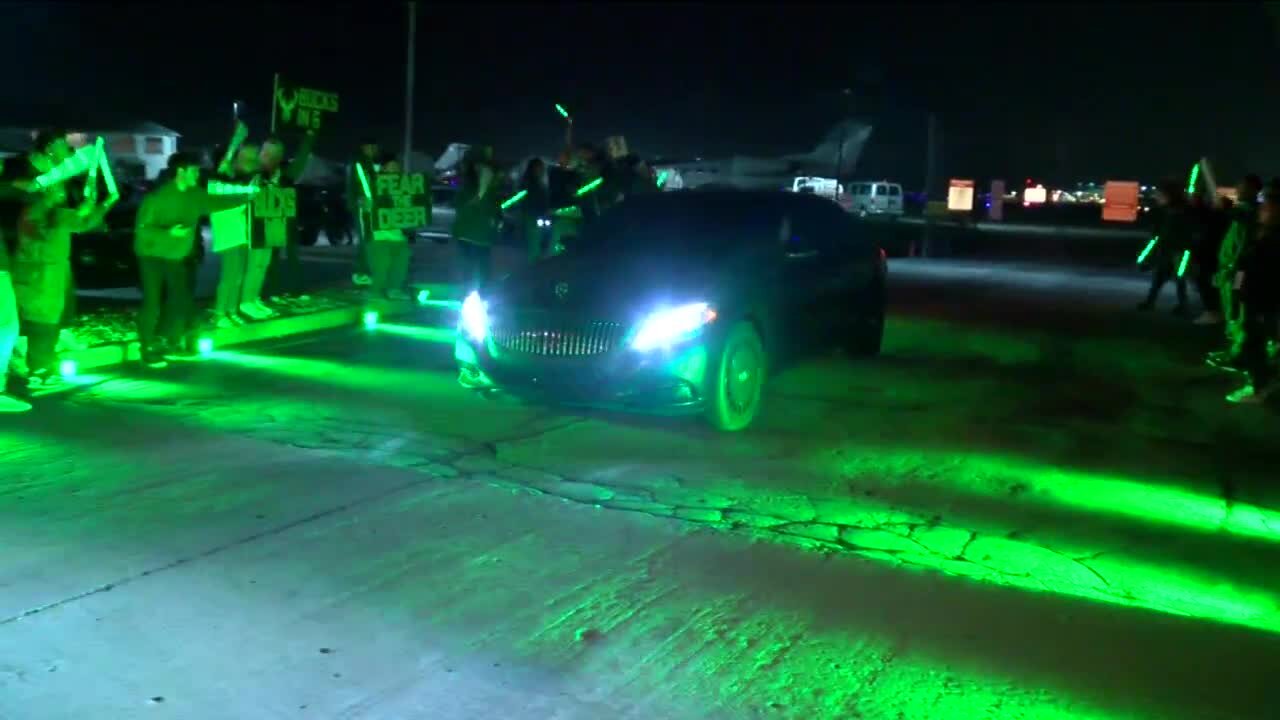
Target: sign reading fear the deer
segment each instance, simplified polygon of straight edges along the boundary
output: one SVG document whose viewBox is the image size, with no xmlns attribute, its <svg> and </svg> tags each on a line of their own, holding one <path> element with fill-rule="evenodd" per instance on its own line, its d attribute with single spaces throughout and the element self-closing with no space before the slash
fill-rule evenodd
<svg viewBox="0 0 1280 720">
<path fill-rule="evenodd" d="M 431 199 L 426 175 L 419 173 L 379 173 L 374 176 L 373 190 L 374 230 L 400 230 L 426 227 L 430 223 Z"/>
<path fill-rule="evenodd" d="M 272 131 L 279 129 L 290 129 L 316 132 L 328 122 L 328 116 L 337 112 L 339 108 L 338 94 L 300 86 L 287 82 L 278 74 L 275 76 L 272 119 Z"/>
</svg>

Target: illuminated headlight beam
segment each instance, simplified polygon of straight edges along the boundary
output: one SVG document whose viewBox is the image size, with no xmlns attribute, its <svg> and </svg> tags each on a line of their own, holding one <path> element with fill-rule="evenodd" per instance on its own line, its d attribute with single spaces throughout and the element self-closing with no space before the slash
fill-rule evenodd
<svg viewBox="0 0 1280 720">
<path fill-rule="evenodd" d="M 639 325 L 631 342 L 631 348 L 643 352 L 666 347 L 691 338 L 716 318 L 716 313 L 706 302 L 697 302 L 670 308 L 660 309 L 649 314 Z"/>
</svg>

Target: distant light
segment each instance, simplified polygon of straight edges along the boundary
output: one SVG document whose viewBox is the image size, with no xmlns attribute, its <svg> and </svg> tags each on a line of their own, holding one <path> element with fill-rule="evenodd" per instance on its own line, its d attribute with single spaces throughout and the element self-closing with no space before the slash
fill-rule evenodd
<svg viewBox="0 0 1280 720">
<path fill-rule="evenodd" d="M 74 378 L 77 374 L 77 363 L 73 360 L 64 360 L 59 363 L 59 375 L 65 378 Z"/>
<path fill-rule="evenodd" d="M 563 117 L 567 119 L 569 118 L 569 114 L 565 108 L 560 104 L 556 102 L 555 107 L 558 113 Z"/>
<path fill-rule="evenodd" d="M 366 311 L 363 316 L 363 325 L 367 328 L 372 328 L 376 327 L 379 321 L 379 313 L 375 311 Z"/>
<path fill-rule="evenodd" d="M 207 355 L 213 352 L 214 348 L 214 343 L 212 338 L 206 337 L 200 337 L 197 342 L 197 352 L 202 355 Z"/>
<path fill-rule="evenodd" d="M 429 301 L 430 297 L 430 290 L 423 289 L 418 291 L 416 298 L 419 304 L 425 304 Z"/>
</svg>

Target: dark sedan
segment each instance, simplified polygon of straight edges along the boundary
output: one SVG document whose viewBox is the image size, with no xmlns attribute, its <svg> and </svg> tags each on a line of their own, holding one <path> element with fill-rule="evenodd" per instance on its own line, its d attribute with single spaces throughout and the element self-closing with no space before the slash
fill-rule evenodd
<svg viewBox="0 0 1280 720">
<path fill-rule="evenodd" d="M 585 406 L 666 413 L 702 412 L 715 427 L 732 432 L 747 427 L 758 414 L 767 371 L 798 351 L 830 341 L 860 355 L 878 354 L 884 331 L 886 267 L 882 250 L 834 203 L 814 196 L 780 192 L 680 191 L 635 197 L 607 213 L 586 229 L 573 251 L 527 267 L 469 295 L 463 303 L 455 349 L 462 384 L 479 389 L 500 390 L 531 399 Z"/>
</svg>

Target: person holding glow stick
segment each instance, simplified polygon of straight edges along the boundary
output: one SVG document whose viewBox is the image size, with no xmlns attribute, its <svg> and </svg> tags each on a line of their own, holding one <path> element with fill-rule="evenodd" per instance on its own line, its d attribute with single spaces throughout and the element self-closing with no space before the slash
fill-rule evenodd
<svg viewBox="0 0 1280 720">
<path fill-rule="evenodd" d="M 200 185 L 200 167 L 195 157 L 186 153 L 176 153 L 170 160 L 173 179 L 149 192 L 144 198 L 138 211 L 135 230 L 135 249 L 138 259 L 143 300 L 138 315 L 138 332 L 143 364 L 157 369 L 167 365 L 157 332 L 161 315 L 161 300 L 167 297 L 167 335 L 169 355 L 183 358 L 195 356 L 197 352 L 193 313 L 194 299 L 186 264 L 188 258 L 195 250 L 197 224 L 201 216 L 248 203 L 253 196 L 252 191 L 244 194 L 212 195 Z"/>
<path fill-rule="evenodd" d="M 1242 308 L 1241 333 L 1241 365 L 1248 375 L 1249 383 L 1228 395 L 1227 400 L 1234 403 L 1261 403 L 1280 386 L 1275 380 L 1276 374 L 1268 352 L 1268 343 L 1274 337 L 1280 312 L 1280 196 L 1268 194 L 1259 207 L 1258 223 L 1253 235 L 1246 243 L 1235 265 L 1234 287 L 1239 294 Z"/>
<path fill-rule="evenodd" d="M 1185 191 L 1178 181 L 1166 181 L 1158 187 L 1157 200 L 1161 207 L 1162 216 L 1160 221 L 1159 240 L 1148 257 L 1152 268 L 1152 282 L 1146 298 L 1137 308 L 1145 311 L 1153 308 L 1161 290 L 1170 280 L 1174 280 L 1177 293 L 1177 304 L 1173 313 L 1184 316 L 1188 314 L 1187 287 L 1185 273 L 1187 256 L 1192 245 L 1194 231 L 1190 208 Z"/>
<path fill-rule="evenodd" d="M 252 213 L 252 203 L 248 203 L 211 213 L 212 249 L 219 259 L 219 276 L 213 309 L 215 326 L 221 329 L 242 324 L 246 321 L 241 312 L 255 318 L 256 308 L 240 308 L 241 294 L 248 262 Z M 252 183 L 257 174 L 259 163 L 259 149 L 252 145 L 242 145 L 248 134 L 247 127 L 240 123 L 216 172 L 209 180 L 207 190 L 212 195 L 236 194 L 239 187 Z"/>
<path fill-rule="evenodd" d="M 92 230 L 99 226 L 118 197 L 110 196 L 100 205 L 90 198 L 75 208 L 68 207 L 66 184 L 52 184 L 37 191 L 32 202 L 23 210 L 19 222 L 19 240 L 13 263 L 14 289 L 28 342 L 28 387 L 35 388 L 57 385 L 61 380 L 58 370 L 57 348 L 71 283 L 71 235 Z"/>
</svg>

